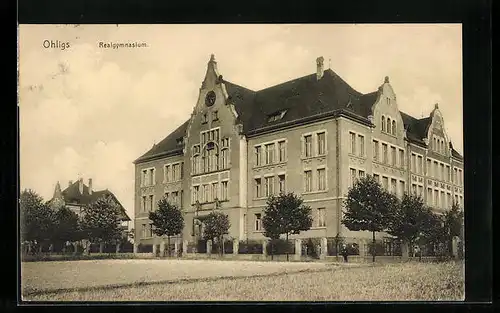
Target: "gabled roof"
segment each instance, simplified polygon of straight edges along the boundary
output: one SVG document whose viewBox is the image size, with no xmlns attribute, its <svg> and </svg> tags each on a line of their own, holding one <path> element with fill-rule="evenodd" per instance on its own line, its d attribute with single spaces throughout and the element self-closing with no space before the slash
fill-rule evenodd
<svg viewBox="0 0 500 313">
<path fill-rule="evenodd" d="M 73 203 L 81 205 L 86 206 L 94 202 L 100 198 L 104 196 L 110 196 L 119 206 L 122 213 L 122 221 L 131 221 L 124 208 L 115 195 L 111 191 L 107 190 L 93 191 L 92 194 L 89 194 L 89 189 L 87 185 L 83 184 L 83 193 L 80 193 L 79 186 L 80 181 L 76 181 L 62 191 L 62 195 L 65 202 L 69 204 Z"/>
<path fill-rule="evenodd" d="M 372 113 L 373 104 L 377 101 L 380 91 L 363 94 L 353 88 L 331 69 L 323 71 L 323 75 L 318 81 L 316 73 L 297 78 L 259 91 L 254 91 L 226 80 L 223 81 L 228 95 L 228 103 L 233 104 L 238 116 L 236 123 L 242 123 L 245 135 L 251 135 L 266 129 L 286 125 L 290 125 L 301 120 L 323 116 L 327 114 L 344 114 L 370 125 L 369 117 Z M 189 120 L 180 126 L 164 139 L 143 155 L 133 162 L 138 163 L 159 157 L 171 155 L 182 154 L 183 144 L 178 145 L 177 140 L 185 135 Z M 408 139 L 413 142 L 424 145 L 423 139 L 427 134 L 427 130 L 431 122 L 431 117 L 417 119 L 407 114 L 401 112 Z M 281 118 L 269 120 L 269 116 L 283 111 L 287 111 Z M 455 150 L 454 155 L 460 155 Z"/>
</svg>

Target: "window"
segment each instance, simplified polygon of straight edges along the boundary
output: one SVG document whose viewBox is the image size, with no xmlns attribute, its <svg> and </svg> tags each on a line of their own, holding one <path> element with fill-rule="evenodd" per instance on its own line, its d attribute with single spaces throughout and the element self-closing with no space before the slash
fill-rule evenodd
<svg viewBox="0 0 500 313">
<path fill-rule="evenodd" d="M 389 186 L 388 185 L 388 177 L 384 176 L 383 175 L 382 181 L 382 185 L 384 189 L 388 190 Z"/>
<path fill-rule="evenodd" d="M 386 129 L 387 133 L 391 133 L 391 119 L 389 118 L 387 118 L 387 125 Z"/>
<path fill-rule="evenodd" d="M 379 142 L 375 140 L 373 140 L 373 158 L 375 161 L 379 161 Z"/>
<path fill-rule="evenodd" d="M 355 133 L 351 132 L 350 133 L 350 141 L 351 149 L 350 153 L 354 155 L 356 154 L 356 137 Z"/>
<path fill-rule="evenodd" d="M 392 134 L 395 135 L 396 135 L 396 121 L 393 120 L 392 123 Z"/>
<path fill-rule="evenodd" d="M 444 208 L 446 207 L 445 203 L 445 199 L 446 199 L 444 191 L 441 191 L 440 196 L 441 203 L 441 207 Z"/>
<path fill-rule="evenodd" d="M 391 192 L 395 194 L 397 193 L 397 180 L 393 178 L 391 178 L 391 185 L 390 189 L 391 187 L 390 192 Z"/>
<path fill-rule="evenodd" d="M 261 180 L 260 178 L 256 178 L 255 181 L 255 196 L 256 198 L 260 198 L 261 196 Z"/>
<path fill-rule="evenodd" d="M 222 181 L 221 184 L 221 200 L 228 200 L 228 181 Z"/>
<path fill-rule="evenodd" d="M 305 192 L 309 192 L 312 191 L 312 171 L 308 170 L 304 172 L 305 176 Z"/>
<path fill-rule="evenodd" d="M 221 142 L 223 148 L 228 148 L 229 146 L 229 138 L 223 138 Z"/>
<path fill-rule="evenodd" d="M 391 165 L 393 166 L 397 166 L 396 165 L 397 152 L 396 147 L 391 146 L 391 157 L 392 161 Z"/>
<path fill-rule="evenodd" d="M 435 207 L 438 207 L 439 205 L 439 192 L 438 190 L 434 190 L 434 203 L 433 203 Z"/>
<path fill-rule="evenodd" d="M 431 177 L 432 175 L 432 163 L 430 159 L 427 159 L 427 176 Z"/>
<path fill-rule="evenodd" d="M 141 207 L 142 211 L 146 211 L 147 209 L 147 198 L 146 196 L 142 196 L 142 198 Z"/>
<path fill-rule="evenodd" d="M 358 173 L 358 177 L 360 178 L 364 178 L 365 176 L 365 172 L 363 170 L 359 170 Z"/>
<path fill-rule="evenodd" d="M 317 211 L 317 227 L 326 227 L 325 214 L 325 208 L 318 208 Z"/>
<path fill-rule="evenodd" d="M 265 147 L 265 155 L 266 157 L 265 161 L 266 163 L 264 164 L 270 164 L 274 163 L 274 153 L 275 147 L 274 143 L 270 144 L 266 144 Z"/>
<path fill-rule="evenodd" d="M 262 229 L 262 225 L 261 214 L 255 214 L 255 231 L 261 231 Z"/>
<path fill-rule="evenodd" d="M 404 155 L 404 151 L 403 149 L 399 149 L 399 164 L 401 168 L 403 168 L 405 164 Z"/>
<path fill-rule="evenodd" d="M 208 118 L 206 113 L 205 112 L 202 116 L 202 124 L 204 124 L 208 122 Z"/>
<path fill-rule="evenodd" d="M 148 237 L 153 237 L 153 224 L 151 223 L 149 224 L 148 233 Z"/>
<path fill-rule="evenodd" d="M 261 148 L 262 147 L 259 146 L 255 147 L 255 164 L 256 166 L 260 166 L 261 164 Z"/>
<path fill-rule="evenodd" d="M 434 178 L 438 178 L 439 173 L 438 162 L 436 161 L 434 161 L 433 176 Z"/>
<path fill-rule="evenodd" d="M 147 224 L 142 224 L 141 235 L 142 238 L 147 238 Z"/>
<path fill-rule="evenodd" d="M 386 126 L 385 121 L 385 117 L 383 116 L 382 115 L 381 120 L 382 132 L 385 132 L 386 128 L 384 127 Z"/>
<path fill-rule="evenodd" d="M 323 169 L 319 169 L 317 170 L 318 178 L 318 190 L 325 190 L 326 188 L 326 171 L 323 167 Z"/>
<path fill-rule="evenodd" d="M 384 143 L 382 144 L 383 156 L 383 163 L 388 163 L 388 145 Z"/>
<path fill-rule="evenodd" d="M 268 177 L 265 177 L 265 196 L 268 197 L 274 194 L 274 177 L 272 176 Z"/>
<path fill-rule="evenodd" d="M 173 180 L 176 181 L 180 180 L 180 164 L 175 164 L 173 165 L 172 166 L 173 176 Z"/>
<path fill-rule="evenodd" d="M 428 205 L 432 205 L 432 190 L 433 189 L 429 188 L 427 190 L 427 203 Z"/>
<path fill-rule="evenodd" d="M 400 185 L 399 190 L 399 195 L 402 196 L 404 195 L 405 191 L 405 183 L 404 181 L 400 181 L 399 184 Z"/>
<path fill-rule="evenodd" d="M 278 176 L 279 186 L 279 191 L 280 193 L 284 193 L 286 191 L 285 187 L 286 189 L 285 180 L 286 180 L 285 175 L 280 175 Z"/>
<path fill-rule="evenodd" d="M 204 170 L 207 172 L 216 171 L 218 167 L 218 160 L 217 151 L 215 145 L 211 142 L 209 142 L 206 147 L 204 158 Z"/>
<path fill-rule="evenodd" d="M 434 151 L 437 151 L 437 142 L 436 137 L 433 137 L 433 143 L 432 147 Z"/>
<path fill-rule="evenodd" d="M 243 214 L 243 230 L 246 235 L 247 233 L 247 214 Z"/>
<path fill-rule="evenodd" d="M 149 211 L 153 211 L 154 205 L 154 195 L 150 195 L 149 198 Z"/>
<path fill-rule="evenodd" d="M 318 147 L 318 155 L 324 155 L 326 152 L 326 141 L 325 132 L 322 132 L 317 134 L 317 138 L 318 142 L 317 141 Z"/>
<path fill-rule="evenodd" d="M 374 179 L 379 183 L 380 183 L 380 176 L 377 174 L 373 174 Z"/>
<path fill-rule="evenodd" d="M 203 184 L 203 202 L 209 202 L 209 185 L 205 184 L 204 186 Z"/>
<path fill-rule="evenodd" d="M 274 113 L 268 116 L 268 122 L 272 122 L 276 121 L 281 120 L 287 111 L 286 110 L 282 110 Z"/>
<path fill-rule="evenodd" d="M 213 111 L 212 114 L 212 119 L 213 121 L 217 121 L 218 119 L 218 111 Z"/>
<path fill-rule="evenodd" d="M 417 185 L 416 184 L 412 184 L 412 193 L 413 195 L 417 195 Z"/>
<path fill-rule="evenodd" d="M 419 174 L 423 174 L 423 157 L 421 156 L 417 156 L 417 173 Z"/>
<path fill-rule="evenodd" d="M 286 160 L 286 142 L 284 141 L 280 141 L 278 142 L 279 158 L 279 162 L 285 162 Z"/>
<path fill-rule="evenodd" d="M 350 186 L 353 187 L 356 181 L 356 169 L 351 168 L 350 171 L 350 177 L 351 181 L 350 182 Z"/>
<path fill-rule="evenodd" d="M 458 184 L 457 168 L 452 169 L 454 170 L 453 181 L 454 184 Z"/>
<path fill-rule="evenodd" d="M 417 187 L 418 189 L 418 196 L 422 197 L 424 196 L 423 191 L 423 186 L 418 185 Z"/>
<path fill-rule="evenodd" d="M 452 198 L 451 193 L 447 193 L 447 200 L 448 198 L 447 202 L 447 206 L 450 207 L 451 207 L 452 203 Z"/>
<path fill-rule="evenodd" d="M 193 190 L 192 201 L 193 204 L 197 202 L 195 201 L 199 201 L 199 186 L 193 186 Z"/>
<path fill-rule="evenodd" d="M 156 184 L 155 173 L 155 169 L 153 168 L 149 170 L 150 176 L 150 184 L 148 185 L 154 185 Z"/>
<path fill-rule="evenodd" d="M 215 201 L 213 200 L 218 199 L 218 183 L 212 183 L 212 199 L 210 200 Z"/>
<path fill-rule="evenodd" d="M 450 166 L 448 165 L 446 165 L 446 181 L 449 182 L 450 180 Z"/>
<path fill-rule="evenodd" d="M 364 148 L 365 150 L 364 145 L 364 136 L 360 135 L 358 135 L 359 144 L 360 144 L 359 156 L 363 156 L 365 155 Z"/>
<path fill-rule="evenodd" d="M 440 179 L 443 180 L 445 179 L 445 172 L 444 165 L 442 162 L 440 165 L 441 170 L 441 174 Z"/>
<path fill-rule="evenodd" d="M 416 162 L 416 156 L 413 152 L 411 155 L 411 170 L 412 172 L 416 172 L 416 167 L 417 169 Z"/>
<path fill-rule="evenodd" d="M 170 182 L 171 180 L 171 167 L 170 165 L 166 165 L 165 167 L 164 165 L 164 181 L 166 182 Z"/>
<path fill-rule="evenodd" d="M 221 168 L 224 169 L 228 168 L 228 149 L 222 149 L 221 152 Z"/>
<path fill-rule="evenodd" d="M 312 155 L 312 137 L 311 135 L 307 135 L 305 136 L 304 137 L 304 142 L 305 146 L 304 149 L 305 153 L 305 157 L 311 157 Z"/>
<path fill-rule="evenodd" d="M 177 192 L 172 192 L 172 204 L 178 205 L 179 204 L 178 201 L 179 200 L 178 197 L 178 192 L 176 191 Z"/>
</svg>

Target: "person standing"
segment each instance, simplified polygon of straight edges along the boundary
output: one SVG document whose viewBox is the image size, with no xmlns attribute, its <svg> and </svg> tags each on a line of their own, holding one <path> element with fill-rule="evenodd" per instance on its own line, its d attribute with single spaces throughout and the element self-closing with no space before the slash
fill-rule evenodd
<svg viewBox="0 0 500 313">
<path fill-rule="evenodd" d="M 343 244 L 341 250 L 341 255 L 343 256 L 344 262 L 348 263 L 348 253 L 346 244 Z"/>
</svg>

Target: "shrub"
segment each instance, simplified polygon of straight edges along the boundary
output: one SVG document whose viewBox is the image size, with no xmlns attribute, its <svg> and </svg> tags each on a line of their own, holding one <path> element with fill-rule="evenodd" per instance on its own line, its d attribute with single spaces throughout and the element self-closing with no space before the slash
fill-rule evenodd
<svg viewBox="0 0 500 313">
<path fill-rule="evenodd" d="M 153 245 L 151 244 L 139 244 L 138 247 L 138 252 L 141 253 L 152 253 L 153 251 Z"/>
<path fill-rule="evenodd" d="M 196 248 L 196 252 L 199 253 L 207 253 L 207 240 L 201 239 L 197 241 Z"/>
<path fill-rule="evenodd" d="M 240 241 L 239 245 L 239 249 L 238 253 L 241 254 L 261 254 L 263 253 L 262 248 L 262 243 L 255 241 Z"/>
<path fill-rule="evenodd" d="M 381 256 L 385 255 L 385 248 L 383 242 L 379 241 L 375 241 L 375 243 L 374 243 L 370 241 L 368 244 L 368 253 L 369 255 L 373 255 L 373 249 L 375 249 L 375 255 L 377 256 Z M 358 249 L 358 253 L 359 255 L 359 251 Z"/>
<path fill-rule="evenodd" d="M 296 253 L 294 251 L 295 247 L 292 242 L 291 240 L 287 241 L 283 239 L 271 239 L 273 240 L 269 240 L 266 246 L 266 250 L 269 255 L 277 255 L 292 254 Z"/>
<path fill-rule="evenodd" d="M 320 254 L 321 244 L 321 239 L 317 238 L 310 238 L 309 237 L 303 246 L 304 247 L 303 252 L 302 250 L 304 256 L 305 255 L 315 258 L 319 258 Z"/>
</svg>

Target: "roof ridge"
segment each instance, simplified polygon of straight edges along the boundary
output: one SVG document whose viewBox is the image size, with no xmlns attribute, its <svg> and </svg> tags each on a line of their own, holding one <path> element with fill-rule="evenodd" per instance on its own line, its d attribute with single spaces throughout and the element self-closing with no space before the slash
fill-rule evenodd
<svg viewBox="0 0 500 313">
<path fill-rule="evenodd" d="M 289 80 L 281 83 L 279 83 L 275 85 L 270 86 L 263 89 L 260 89 L 256 91 L 257 93 L 281 86 L 291 82 L 307 78 L 308 77 L 315 76 L 316 74 L 314 73 L 312 74 L 310 74 L 303 76 L 292 79 Z"/>
</svg>

